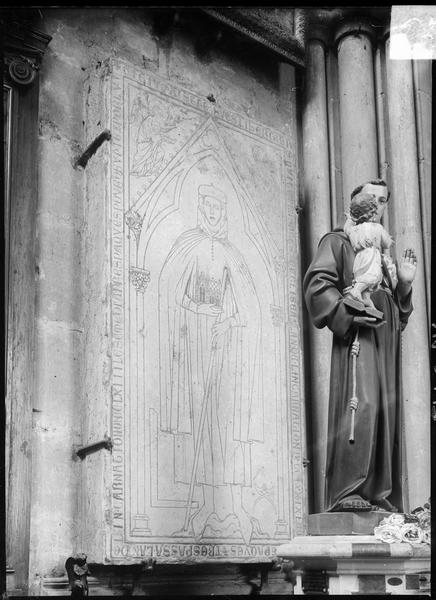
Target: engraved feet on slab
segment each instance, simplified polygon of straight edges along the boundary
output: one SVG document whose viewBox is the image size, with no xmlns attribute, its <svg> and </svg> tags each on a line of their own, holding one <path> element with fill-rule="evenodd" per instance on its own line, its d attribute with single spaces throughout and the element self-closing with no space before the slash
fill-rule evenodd
<svg viewBox="0 0 436 600">
<path fill-rule="evenodd" d="M 190 517 L 188 525 L 183 527 L 179 530 L 174 531 L 171 535 L 175 537 L 194 537 L 200 535 L 204 528 L 204 525 L 210 512 L 210 508 L 209 510 L 204 504 L 199 510 Z"/>
<path fill-rule="evenodd" d="M 210 508 L 204 504 L 193 516 L 190 522 L 190 526 L 196 538 L 197 539 L 201 538 L 204 532 L 205 527 L 208 519 L 211 513 Z"/>
<path fill-rule="evenodd" d="M 342 499 L 332 510 L 332 512 L 367 512 L 371 511 L 373 507 L 371 503 L 356 495 Z"/>
<path fill-rule="evenodd" d="M 239 526 L 240 532 L 245 543 L 247 546 L 250 542 L 253 531 L 253 524 L 252 519 L 243 509 L 237 516 L 239 522 Z"/>
<path fill-rule="evenodd" d="M 268 533 L 263 531 L 262 531 L 260 523 L 258 519 L 254 517 L 251 517 L 251 521 L 253 530 L 252 533 L 252 537 L 254 537 L 257 539 L 265 539 L 269 537 Z"/>
</svg>

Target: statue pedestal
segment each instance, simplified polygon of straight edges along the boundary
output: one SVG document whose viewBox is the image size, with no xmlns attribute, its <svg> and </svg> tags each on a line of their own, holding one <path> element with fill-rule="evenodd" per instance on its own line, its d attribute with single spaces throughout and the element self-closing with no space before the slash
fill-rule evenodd
<svg viewBox="0 0 436 600">
<path fill-rule="evenodd" d="M 296 537 L 290 542 L 277 548 L 277 555 L 286 562 L 288 575 L 291 569 L 294 580 L 294 595 L 311 594 L 338 595 L 366 594 L 419 595 L 430 595 L 430 546 L 426 544 L 413 545 L 405 542 L 388 544 L 378 540 L 372 535 L 314 535 Z"/>
<path fill-rule="evenodd" d="M 317 536 L 326 535 L 372 535 L 376 526 L 378 526 L 382 519 L 387 517 L 392 513 L 384 512 L 370 512 L 327 512 L 309 515 L 308 520 L 307 531 L 308 535 L 313 535 Z"/>
</svg>

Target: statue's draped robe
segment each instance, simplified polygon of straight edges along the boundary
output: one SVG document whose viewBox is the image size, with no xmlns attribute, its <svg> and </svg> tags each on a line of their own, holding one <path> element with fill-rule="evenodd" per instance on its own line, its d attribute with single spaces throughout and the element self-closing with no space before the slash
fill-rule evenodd
<svg viewBox="0 0 436 600">
<path fill-rule="evenodd" d="M 175 437 L 175 478 L 177 482 L 190 483 L 196 445 L 200 443 L 200 455 L 195 480 L 197 484 L 221 485 L 230 484 L 251 485 L 251 469 L 250 444 L 263 439 L 263 420 L 261 364 L 261 330 L 260 309 L 251 275 L 241 254 L 227 239 L 227 224 L 225 219 L 217 228 L 209 225 L 199 210 L 199 226 L 182 234 L 175 242 L 163 267 L 159 281 L 161 430 L 171 432 Z M 212 327 L 228 318 L 232 326 L 217 340 L 216 349 L 212 350 Z M 214 304 L 223 310 L 219 316 L 202 315 L 198 310 L 200 304 Z M 203 403 L 207 403 L 204 428 L 198 441 L 198 428 Z"/>
<path fill-rule="evenodd" d="M 357 360 L 357 395 L 359 402 L 355 417 L 355 444 L 349 444 L 351 411 L 349 402 L 352 395 L 352 362 L 350 352 L 355 332 L 352 322 L 353 316 L 343 302 L 343 290 L 352 284 L 355 253 L 348 238 L 342 230 L 335 230 L 322 238 L 315 256 L 304 278 L 304 290 L 307 307 L 313 323 L 319 328 L 326 326 L 333 332 L 333 341 L 331 365 L 327 453 L 325 510 L 333 510 L 343 498 L 356 494 L 373 503 L 385 499 L 402 509 L 401 458 L 401 406 L 400 333 L 412 311 L 411 292 L 403 298 L 389 288 L 389 278 L 384 267 L 384 285 L 371 295 L 376 308 L 383 312 L 386 323 L 376 329 L 359 327 L 360 350 Z"/>
</svg>

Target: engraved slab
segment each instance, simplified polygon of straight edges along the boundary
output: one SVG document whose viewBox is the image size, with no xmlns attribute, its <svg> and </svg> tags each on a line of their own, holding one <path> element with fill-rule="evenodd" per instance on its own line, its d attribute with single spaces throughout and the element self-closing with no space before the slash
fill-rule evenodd
<svg viewBox="0 0 436 600">
<path fill-rule="evenodd" d="M 301 362 L 296 293 L 297 256 L 295 139 L 210 101 L 151 73 L 114 60 L 108 73 L 111 140 L 109 178 L 110 216 L 112 381 L 111 408 L 112 438 L 111 533 L 106 554 L 112 562 L 121 563 L 151 556 L 163 561 L 204 560 L 271 560 L 279 543 L 303 532 L 305 483 L 302 464 L 303 426 L 300 375 Z"/>
</svg>

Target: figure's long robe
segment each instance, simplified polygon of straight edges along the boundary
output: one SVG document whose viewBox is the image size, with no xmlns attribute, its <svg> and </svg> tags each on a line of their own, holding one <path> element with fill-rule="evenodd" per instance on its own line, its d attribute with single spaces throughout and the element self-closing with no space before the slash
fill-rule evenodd
<svg viewBox="0 0 436 600">
<path fill-rule="evenodd" d="M 251 276 L 241 254 L 228 240 L 224 234 L 213 236 L 198 227 L 181 235 L 172 248 L 161 273 L 159 286 L 161 430 L 173 433 L 175 437 L 175 480 L 189 484 L 195 449 L 199 443 L 202 448 L 195 478 L 196 483 L 215 485 L 236 484 L 251 485 L 250 443 L 263 440 L 263 404 L 261 388 L 261 331 L 260 308 Z M 226 319 L 232 319 L 232 327 L 218 339 L 216 349 L 212 351 L 212 327 Z M 196 305 L 213 303 L 223 310 L 217 318 L 196 312 Z M 204 428 L 199 439 L 196 439 L 203 403 L 207 411 Z M 208 373 L 210 385 L 208 390 Z"/>
<path fill-rule="evenodd" d="M 355 417 L 355 444 L 349 444 L 351 410 L 349 405 L 352 395 L 352 362 L 350 352 L 356 328 L 352 327 L 353 316 L 343 302 L 343 290 L 352 284 L 355 253 L 347 236 L 342 230 L 335 230 L 322 238 L 315 256 L 304 278 L 304 290 L 307 308 L 315 327 L 322 328 L 327 325 L 333 333 L 333 341 L 331 365 L 327 452 L 325 510 L 333 510 L 344 497 L 356 494 L 373 503 L 385 499 L 402 510 L 401 460 L 401 399 L 400 334 L 412 311 L 411 292 L 401 299 L 397 292 L 383 287 L 373 293 L 371 297 L 377 309 L 383 312 L 386 323 L 377 329 L 359 327 L 360 350 L 357 360 L 357 395 L 359 402 Z M 384 269 L 385 283 L 389 283 L 389 277 Z"/>
</svg>

